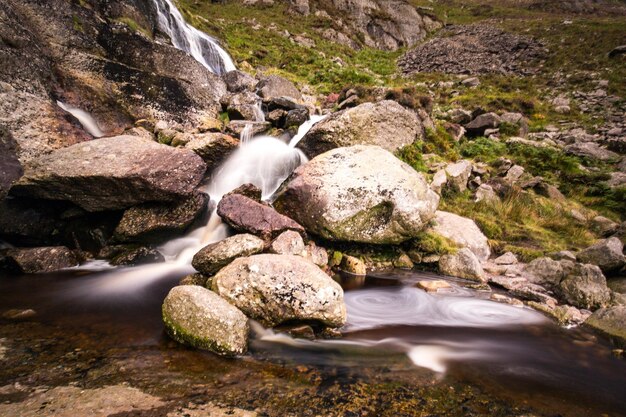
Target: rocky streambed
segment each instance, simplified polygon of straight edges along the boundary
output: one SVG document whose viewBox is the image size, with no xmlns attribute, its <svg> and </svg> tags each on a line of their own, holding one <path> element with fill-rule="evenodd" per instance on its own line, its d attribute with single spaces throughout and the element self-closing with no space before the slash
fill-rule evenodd
<svg viewBox="0 0 626 417">
<path fill-rule="evenodd" d="M 449 288 L 435 294 L 413 287 L 419 281 L 437 282 L 438 276 L 402 271 L 360 278 L 345 276 L 338 278 L 345 290 L 348 318 L 341 343 L 330 341 L 298 341 L 265 331 L 256 331 L 246 356 L 233 360 L 178 345 L 166 336 L 159 315 L 163 298 L 180 276 L 171 276 L 138 292 L 106 297 L 98 294 L 96 285 L 103 273 L 67 272 L 61 274 L 18 277 L 0 282 L 0 303 L 6 308 L 33 309 L 36 314 L 18 319 L 4 315 L 0 321 L 1 372 L 0 415 L 106 415 L 163 416 L 201 415 L 274 416 L 417 415 L 421 414 L 513 416 L 532 415 L 623 415 L 624 363 L 611 355 L 611 348 L 583 329 L 561 329 L 531 311 L 483 300 L 483 293 L 467 288 L 470 282 L 448 278 Z M 416 316 L 416 307 L 428 305 L 435 307 Z"/>
</svg>

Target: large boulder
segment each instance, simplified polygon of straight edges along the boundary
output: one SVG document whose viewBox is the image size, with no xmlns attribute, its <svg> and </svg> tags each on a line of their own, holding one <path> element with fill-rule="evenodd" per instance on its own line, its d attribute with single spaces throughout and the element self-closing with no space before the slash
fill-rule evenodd
<svg viewBox="0 0 626 417">
<path fill-rule="evenodd" d="M 191 151 L 173 148 L 133 136 L 118 136 L 99 139 L 61 149 L 32 161 L 26 165 L 24 175 L 13 187 L 11 192 L 16 195 L 39 198 L 70 201 L 89 211 L 124 209 L 141 203 L 153 201 L 173 201 L 190 195 L 202 179 L 206 170 L 206 166 L 200 157 Z"/>
<path fill-rule="evenodd" d="M 569 272 L 559 285 L 556 291 L 566 302 L 579 308 L 590 309 L 595 309 L 607 306 L 610 301 L 611 295 L 604 276 L 599 268 L 595 265 L 581 264 L 576 264 Z"/>
<path fill-rule="evenodd" d="M 379 244 L 396 244 L 417 236 L 434 215 L 439 202 L 439 196 L 429 188 L 424 176 L 380 147 L 359 145 L 335 149 L 320 155 L 306 164 L 299 167 L 279 192 L 274 204 L 277 210 L 295 219 L 309 231 L 327 239 L 338 241 L 348 241 Z"/>
<path fill-rule="evenodd" d="M 22 176 L 23 172 L 21 165 L 17 157 L 17 144 L 8 130 L 4 127 L 0 126 L 0 200 L 2 200 L 7 194 L 12 184 Z"/>
<path fill-rule="evenodd" d="M 258 95 L 266 101 L 273 99 L 271 98 L 287 97 L 301 101 L 302 99 L 302 95 L 292 82 L 282 77 L 275 75 L 271 75 L 266 77 L 261 78 L 256 86 Z"/>
<path fill-rule="evenodd" d="M 272 240 L 285 231 L 290 230 L 305 234 L 304 228 L 300 225 L 290 218 L 279 213 L 271 207 L 255 201 L 243 195 L 237 194 L 230 194 L 223 197 L 218 205 L 217 213 L 225 222 L 237 231 L 246 233 L 250 233 L 261 237 L 266 240 Z"/>
<path fill-rule="evenodd" d="M 393 152 L 423 137 L 423 129 L 421 121 L 415 112 L 407 109 L 394 101 L 382 101 L 377 103 L 367 103 L 335 113 L 326 119 L 316 124 L 303 138 L 298 145 L 310 159 L 315 156 L 334 148 L 361 144 L 366 145 L 376 145 Z"/>
<path fill-rule="evenodd" d="M 626 306 L 615 306 L 613 307 L 600 309 L 593 313 L 587 320 L 585 324 L 616 340 L 619 345 L 626 348 Z"/>
<path fill-rule="evenodd" d="M 451 213 L 443 211 L 436 211 L 434 219 L 428 231 L 446 238 L 452 241 L 461 247 L 465 247 L 472 251 L 480 261 L 486 260 L 490 257 L 491 253 L 487 238 L 481 231 L 473 220 Z"/>
<path fill-rule="evenodd" d="M 587 263 L 597 265 L 602 271 L 607 272 L 615 271 L 622 267 L 626 260 L 623 253 L 624 244 L 616 237 L 612 237 L 610 238 L 601 240 L 581 251 L 576 255 L 579 262 Z"/>
<path fill-rule="evenodd" d="M 115 231 L 114 238 L 121 242 L 132 242 L 157 243 L 173 236 L 183 234 L 196 219 L 206 212 L 209 196 L 197 191 L 189 197 L 175 203 L 148 203 L 133 207 L 125 211 L 122 218 Z"/>
<path fill-rule="evenodd" d="M 27 274 L 51 272 L 78 265 L 79 261 L 75 253 L 66 247 L 40 247 L 38 248 L 18 248 L 5 250 L 4 255 L 0 254 L 0 269 L 4 269 L 16 273 L 27 273 Z"/>
<path fill-rule="evenodd" d="M 194 257 L 192 262 L 192 266 L 201 273 L 207 275 L 212 275 L 218 272 L 222 268 L 230 263 L 236 258 L 249 256 L 263 251 L 265 244 L 263 240 L 253 235 L 247 234 L 239 234 L 209 245 L 200 250 Z"/>
<path fill-rule="evenodd" d="M 251 318 L 258 320 L 267 326 L 275 326 L 281 323 L 297 321 L 309 322 L 314 321 L 330 327 L 341 327 L 346 322 L 346 309 L 343 299 L 343 289 L 320 269 L 312 263 L 302 257 L 290 255 L 263 254 L 237 259 L 217 273 L 212 284 L 212 289 Z"/>
<path fill-rule="evenodd" d="M 467 248 L 463 248 L 455 253 L 441 256 L 438 266 L 439 268 L 439 272 L 445 275 L 481 282 L 485 282 L 486 278 L 480 262 L 474 253 Z"/>
<path fill-rule="evenodd" d="M 247 318 L 242 312 L 213 292 L 200 286 L 194 285 L 175 286 L 165 298 L 162 308 L 162 317 L 168 334 L 176 341 L 194 347 L 211 351 L 224 356 L 234 356 L 246 353 L 249 327 Z"/>
</svg>

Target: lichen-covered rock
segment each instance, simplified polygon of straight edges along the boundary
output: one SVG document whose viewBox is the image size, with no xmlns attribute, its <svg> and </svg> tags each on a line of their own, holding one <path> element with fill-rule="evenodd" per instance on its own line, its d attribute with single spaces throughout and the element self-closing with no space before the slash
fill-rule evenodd
<svg viewBox="0 0 626 417">
<path fill-rule="evenodd" d="M 0 270 L 4 269 L 11 272 L 32 274 L 37 273 L 45 273 L 75 266 L 79 263 L 78 259 L 75 253 L 66 247 L 60 246 L 55 247 L 19 248 L 9 249 L 0 254 Z"/>
<path fill-rule="evenodd" d="M 278 211 L 290 216 L 311 232 L 330 240 L 383 244 L 396 244 L 417 236 L 433 216 L 439 202 L 439 196 L 429 188 L 424 176 L 380 147 L 374 146 L 357 145 L 352 147 L 335 149 L 320 155 L 296 170 L 290 179 L 279 191 L 274 204 Z"/>
<path fill-rule="evenodd" d="M 579 262 L 587 263 L 597 265 L 603 272 L 611 272 L 619 269 L 625 264 L 626 260 L 623 254 L 624 244 L 616 237 L 612 237 L 610 238 L 601 240 L 581 251 L 576 255 Z"/>
<path fill-rule="evenodd" d="M 258 82 L 255 78 L 248 74 L 244 72 L 235 70 L 225 73 L 222 77 L 223 81 L 224 81 L 229 92 L 234 93 L 245 91 L 253 91 L 255 87 Z"/>
<path fill-rule="evenodd" d="M 302 95 L 292 82 L 282 77 L 275 75 L 271 75 L 266 77 L 261 78 L 256 86 L 258 94 L 261 97 L 265 100 L 269 100 L 273 98 L 282 97 L 287 97 L 295 99 L 299 101 L 302 100 Z"/>
<path fill-rule="evenodd" d="M 157 243 L 173 236 L 182 234 L 201 215 L 206 211 L 209 198 L 206 194 L 198 192 L 187 198 L 175 203 L 148 203 L 133 207 L 125 211 L 122 218 L 115 231 L 114 238 L 121 242 L 132 242 Z"/>
<path fill-rule="evenodd" d="M 213 281 L 212 288 L 229 302 L 240 309 L 251 318 L 258 320 L 267 326 L 274 326 L 284 322 L 301 321 L 309 322 L 315 321 L 331 327 L 340 327 L 346 323 L 346 309 L 343 299 L 343 291 L 340 286 L 314 264 L 299 256 L 266 254 L 237 259 L 217 273 Z"/>
<path fill-rule="evenodd" d="M 541 257 L 533 260 L 524 268 L 524 272 L 531 276 L 528 277 L 530 281 L 540 285 L 544 285 L 549 288 L 558 286 L 563 278 L 565 273 L 561 262 L 547 257 Z"/>
<path fill-rule="evenodd" d="M 423 137 L 423 129 L 421 121 L 416 113 L 403 107 L 395 101 L 383 101 L 376 103 L 367 103 L 335 113 L 326 119 L 316 124 L 299 142 L 298 147 L 310 158 L 335 148 L 356 145 L 376 145 L 393 153 L 399 149 Z"/>
<path fill-rule="evenodd" d="M 211 351 L 217 354 L 225 356 L 234 356 L 246 353 L 249 329 L 247 317 L 238 309 L 210 290 L 196 285 L 175 286 L 165 298 L 162 308 L 162 316 L 167 332 L 172 338 L 180 343 L 194 347 Z"/>
<path fill-rule="evenodd" d="M 474 253 L 479 260 L 483 261 L 488 259 L 491 253 L 487 238 L 481 231 L 473 220 L 451 213 L 443 211 L 436 211 L 432 226 L 428 228 L 427 232 L 442 236 L 450 240 L 459 246 L 468 248 Z"/>
<path fill-rule="evenodd" d="M 185 148 L 192 151 L 201 157 L 207 166 L 207 173 L 211 173 L 235 151 L 239 145 L 239 141 L 231 136 L 225 134 L 214 132 L 194 135 L 192 139 L 184 145 Z"/>
<path fill-rule="evenodd" d="M 223 197 L 218 205 L 217 213 L 223 220 L 237 231 L 250 233 L 261 237 L 266 240 L 270 240 L 276 237 L 285 231 L 291 230 L 305 235 L 305 231 L 303 227 L 290 218 L 277 212 L 273 208 L 255 201 L 241 194 L 228 194 Z"/>
<path fill-rule="evenodd" d="M 269 248 L 270 252 L 275 254 L 290 255 L 298 255 L 302 256 L 305 252 L 305 245 L 301 235 L 294 231 L 286 231 L 279 235 L 271 244 Z"/>
<path fill-rule="evenodd" d="M 615 306 L 608 308 L 603 308 L 596 311 L 586 320 L 585 324 L 595 329 L 616 340 L 618 344 L 623 347 L 626 347 L 626 306 Z"/>
<path fill-rule="evenodd" d="M 212 275 L 216 273 L 235 259 L 241 257 L 249 256 L 263 251 L 265 244 L 263 240 L 255 236 L 248 234 L 239 234 L 209 245 L 200 250 L 193 258 L 192 265 L 195 269 L 204 274 L 208 275 Z"/>
<path fill-rule="evenodd" d="M 122 209 L 145 202 L 156 201 L 171 201 L 190 195 L 202 179 L 206 170 L 206 166 L 200 157 L 190 151 L 174 148 L 132 136 L 120 136 L 99 139 L 61 149 L 32 161 L 24 167 L 24 175 L 13 187 L 11 192 L 16 195 L 39 198 L 70 201 L 89 211 L 96 211 Z"/>
<path fill-rule="evenodd" d="M 480 282 L 486 282 L 486 278 L 480 262 L 474 253 L 467 248 L 463 248 L 453 254 L 447 254 L 440 257 L 439 262 L 439 272 L 445 275 L 467 279 Z"/>
<path fill-rule="evenodd" d="M 610 300 L 610 291 L 607 286 L 606 279 L 599 268 L 595 265 L 583 264 L 576 264 L 562 281 L 557 288 L 557 292 L 567 303 L 580 308 L 591 309 L 595 309 L 607 306 Z"/>
<path fill-rule="evenodd" d="M 164 262 L 164 257 L 157 249 L 141 246 L 137 247 L 124 248 L 117 253 L 111 259 L 110 264 L 118 266 L 133 266 L 143 264 Z"/>
<path fill-rule="evenodd" d="M 456 163 L 451 163 L 446 166 L 445 171 L 447 175 L 447 186 L 451 189 L 456 192 L 462 192 L 466 190 L 468 181 L 472 171 L 472 165 L 470 161 L 466 160 L 463 160 Z"/>
</svg>

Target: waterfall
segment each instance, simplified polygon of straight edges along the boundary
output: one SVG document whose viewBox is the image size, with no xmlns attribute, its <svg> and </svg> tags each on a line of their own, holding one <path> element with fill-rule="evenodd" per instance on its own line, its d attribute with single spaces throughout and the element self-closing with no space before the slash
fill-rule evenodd
<svg viewBox="0 0 626 417">
<path fill-rule="evenodd" d="M 300 165 L 308 161 L 306 157 L 296 146 L 300 139 L 318 122 L 326 116 L 312 116 L 310 120 L 300 127 L 297 134 L 288 144 L 275 137 L 265 136 L 254 137 L 237 149 L 214 173 L 209 184 L 201 190 L 211 197 L 213 210 L 206 225 L 192 231 L 185 236 L 165 243 L 157 249 L 164 255 L 167 262 L 113 270 L 97 281 L 82 288 L 75 288 L 76 292 L 82 295 L 113 295 L 141 289 L 153 282 L 172 274 L 182 275 L 194 272 L 191 262 L 194 255 L 205 245 L 222 240 L 228 236 L 228 229 L 216 212 L 216 207 L 223 195 L 243 184 L 251 183 L 260 188 L 263 200 L 270 200 L 283 181 Z M 77 269 L 105 270 L 111 267 L 101 262 L 91 262 Z"/>
<path fill-rule="evenodd" d="M 171 39 L 173 45 L 177 48 L 187 53 L 212 72 L 218 75 L 237 69 L 236 68 L 231 58 L 225 50 L 220 47 L 216 40 L 203 32 L 186 23 L 181 13 L 172 0 L 153 0 L 157 10 L 159 29 L 166 33 Z"/>
<path fill-rule="evenodd" d="M 86 131 L 94 137 L 97 138 L 104 136 L 104 132 L 100 129 L 97 123 L 93 117 L 87 112 L 83 110 L 66 104 L 60 101 L 57 101 L 57 105 L 62 109 L 75 117 Z"/>
</svg>

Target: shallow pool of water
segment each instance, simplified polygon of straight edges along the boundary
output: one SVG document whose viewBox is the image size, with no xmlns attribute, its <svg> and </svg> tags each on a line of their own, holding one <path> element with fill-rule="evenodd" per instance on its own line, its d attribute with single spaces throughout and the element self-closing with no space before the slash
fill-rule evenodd
<svg viewBox="0 0 626 417">
<path fill-rule="evenodd" d="M 258 330 L 252 342 L 249 354 L 242 358 L 226 359 L 180 346 L 165 337 L 160 318 L 160 306 L 165 294 L 181 278 L 175 274 L 143 287 L 135 287 L 123 294 L 103 295 L 96 290 L 109 273 L 69 271 L 59 274 L 0 278 L 0 313 L 13 308 L 32 308 L 38 313 L 32 318 L 20 321 L 0 319 L 0 339 L 4 348 L 4 363 L 0 370 L 0 387 L 21 386 L 21 390 L 0 388 L 0 401 L 20 402 L 36 387 L 77 385 L 85 388 L 127 383 L 175 404 L 218 400 L 225 405 L 257 410 L 262 415 L 371 415 L 381 416 L 414 415 L 562 415 L 566 416 L 623 415 L 626 408 L 626 363 L 611 356 L 611 346 L 583 329 L 561 329 L 532 310 L 490 302 L 486 293 L 464 288 L 458 280 L 449 291 L 431 295 L 411 286 L 417 280 L 438 278 L 428 273 L 398 272 L 373 276 L 363 279 L 343 277 L 349 319 L 342 339 L 310 342 Z"/>
</svg>

